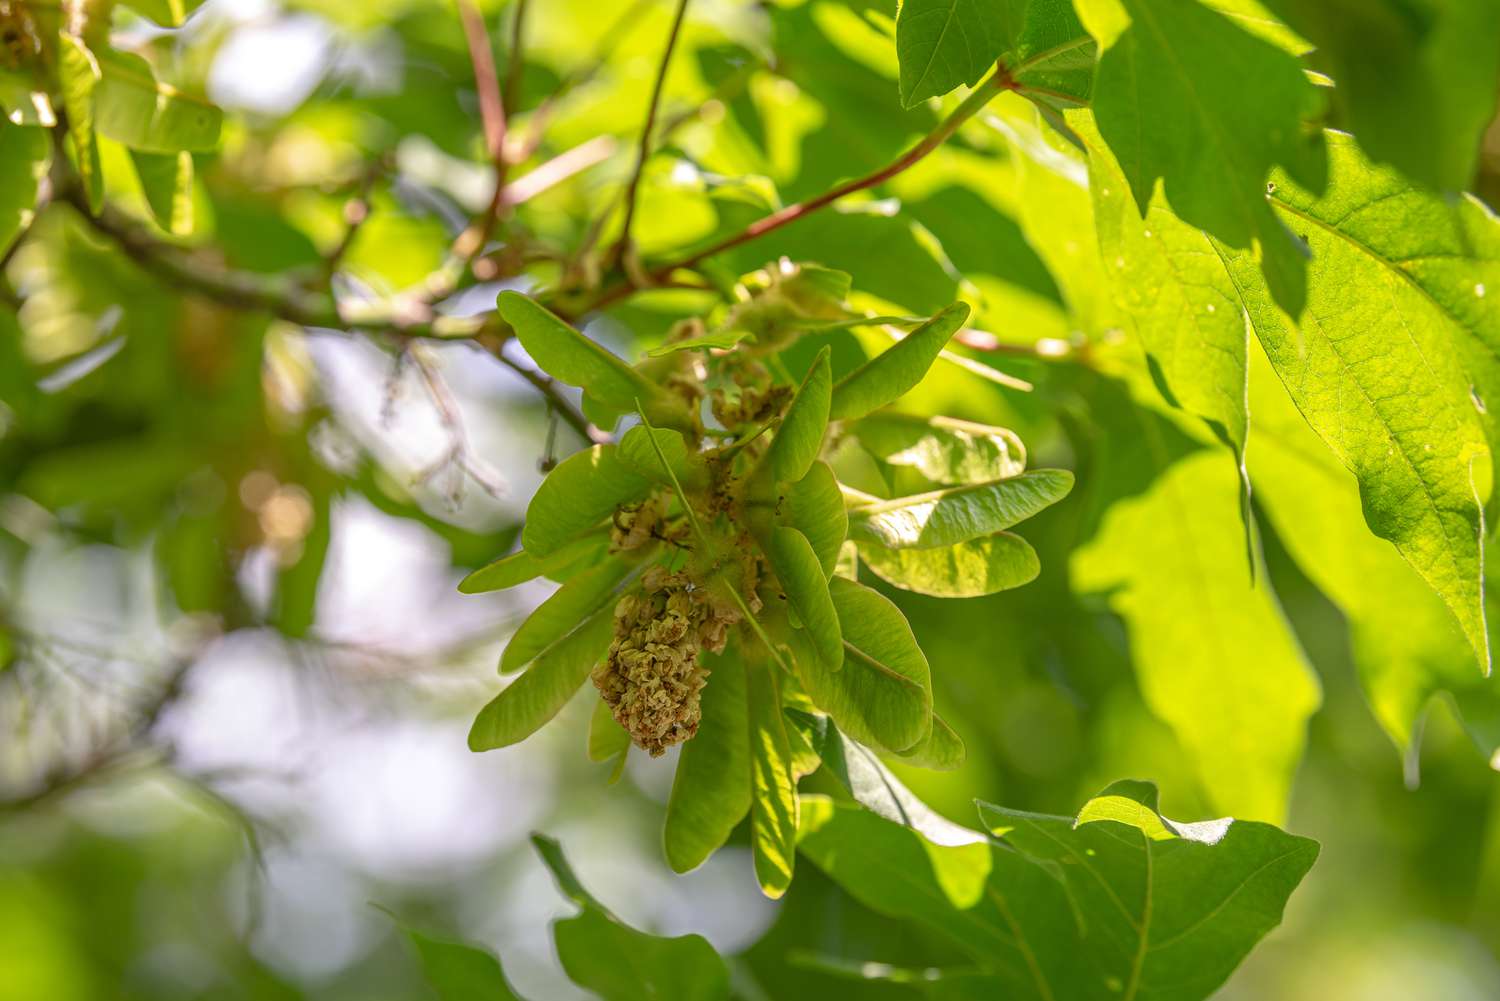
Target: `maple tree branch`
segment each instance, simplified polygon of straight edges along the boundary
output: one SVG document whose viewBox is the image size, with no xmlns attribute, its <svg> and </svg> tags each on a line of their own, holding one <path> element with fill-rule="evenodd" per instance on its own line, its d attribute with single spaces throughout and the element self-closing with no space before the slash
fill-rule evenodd
<svg viewBox="0 0 1500 1001">
<path fill-rule="evenodd" d="M 998 67 L 994 73 L 971 92 L 955 110 L 934 129 L 903 154 L 885 166 L 863 176 L 846 181 L 818 195 L 775 211 L 708 246 L 678 259 L 649 269 L 645 277 L 653 284 L 663 282 L 676 270 L 694 267 L 706 259 L 749 242 L 809 215 L 851 194 L 877 186 L 907 170 L 938 148 L 964 124 L 1001 92 L 1019 88 L 1006 68 Z M 605 290 L 582 311 L 599 309 L 629 296 L 642 286 L 628 278 Z"/>
<path fill-rule="evenodd" d="M 86 195 L 74 180 L 63 178 L 54 181 L 55 199 L 71 206 L 94 231 L 115 243 L 133 263 L 169 285 L 188 290 L 230 307 L 267 313 L 300 326 L 344 331 L 351 334 L 389 335 L 403 342 L 423 339 L 472 341 L 535 388 L 551 408 L 586 441 L 597 442 L 602 436 L 549 378 L 509 357 L 502 351 L 511 334 L 494 313 L 478 318 L 432 316 L 421 320 L 403 314 L 400 305 L 349 316 L 329 293 L 307 289 L 286 278 L 204 264 L 184 249 L 162 241 L 108 203 L 96 214 L 90 213 Z"/>
<path fill-rule="evenodd" d="M 613 257 L 618 260 L 629 251 L 631 243 L 631 230 L 637 207 L 639 188 L 645 166 L 652 152 L 652 141 L 661 98 L 673 55 L 690 0 L 678 0 L 674 17 L 656 77 L 640 139 L 635 166 L 626 188 L 624 200 L 625 210 L 621 233 L 613 252 Z"/>
</svg>

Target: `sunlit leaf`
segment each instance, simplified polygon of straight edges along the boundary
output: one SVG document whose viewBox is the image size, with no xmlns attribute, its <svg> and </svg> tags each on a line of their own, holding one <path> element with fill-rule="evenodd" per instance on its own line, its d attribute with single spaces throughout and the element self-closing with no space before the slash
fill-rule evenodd
<svg viewBox="0 0 1500 1001">
<path fill-rule="evenodd" d="M 112 51 L 97 54 L 102 76 L 95 93 L 95 123 L 99 133 L 132 149 L 150 153 L 174 154 L 180 151 L 199 152 L 213 151 L 218 146 L 223 116 L 218 108 L 204 100 L 187 95 L 164 83 L 158 82 L 149 63 L 134 54 Z"/>
<path fill-rule="evenodd" d="M 156 154 L 131 150 L 130 155 L 148 204 L 159 225 L 168 232 L 181 237 L 190 234 L 194 227 L 193 180 L 194 170 L 192 155 L 185 151 L 174 154 Z"/>
<path fill-rule="evenodd" d="M 949 340 L 969 316 L 969 307 L 963 303 L 954 303 L 889 348 L 842 379 L 833 388 L 829 418 L 835 420 L 850 420 L 863 417 L 897 400 L 920 382 Z"/>
<path fill-rule="evenodd" d="M 50 161 L 48 136 L 44 129 L 14 126 L 0 123 L 0 253 L 4 253 L 33 217 L 39 182 L 46 173 Z"/>
<path fill-rule="evenodd" d="M 1024 445 L 1013 431 L 944 417 L 927 417 L 882 411 L 858 421 L 852 428 L 861 445 L 876 458 L 889 465 L 912 468 L 934 483 L 944 485 L 972 484 L 1019 475 L 1025 470 L 1026 456 Z"/>
<path fill-rule="evenodd" d="M 896 43 L 900 69 L 900 95 L 903 106 L 910 107 L 925 99 L 944 94 L 961 85 L 973 85 L 994 64 L 1007 42 L 1007 21 L 1016 5 L 1010 0 L 907 0 L 900 5 L 896 25 Z"/>
<path fill-rule="evenodd" d="M 860 546 L 860 555 L 866 566 L 893 586 L 928 595 L 953 598 L 976 597 L 1023 585 L 1035 579 L 1040 571 L 1040 562 L 1033 548 L 1018 536 L 1006 531 L 948 546 L 918 549 L 889 549 L 879 544 L 866 543 Z"/>
<path fill-rule="evenodd" d="M 91 211 L 98 213 L 104 197 L 103 177 L 94 125 L 95 90 L 102 74 L 93 54 L 80 38 L 64 31 L 58 38 L 58 74 L 78 171 Z"/>
<path fill-rule="evenodd" d="M 756 876 L 765 895 L 773 899 L 781 897 L 790 885 L 794 870 L 799 807 L 786 721 L 782 713 L 779 686 L 770 666 L 763 663 L 748 663 L 746 667 L 747 711 L 751 780 L 752 846 Z"/>
<path fill-rule="evenodd" d="M 1065 497 L 1073 486 L 1073 475 L 1066 470 L 1042 469 L 991 482 L 951 487 L 916 495 L 885 500 L 874 499 L 850 508 L 849 536 L 856 541 L 877 543 L 888 548 L 935 548 L 955 545 L 1008 529 Z"/>
</svg>

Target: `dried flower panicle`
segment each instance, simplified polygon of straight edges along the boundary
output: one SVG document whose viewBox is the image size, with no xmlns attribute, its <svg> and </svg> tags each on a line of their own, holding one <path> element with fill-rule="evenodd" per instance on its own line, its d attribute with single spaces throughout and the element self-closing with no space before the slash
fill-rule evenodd
<svg viewBox="0 0 1500 1001">
<path fill-rule="evenodd" d="M 729 627 L 739 620 L 738 612 L 712 599 L 705 590 L 694 587 L 689 577 L 654 565 L 644 573 L 640 592 L 624 596 L 615 608 L 615 636 L 606 660 L 593 671 L 592 680 L 617 722 L 632 735 L 634 743 L 655 757 L 663 754 L 667 747 L 695 736 L 701 719 L 701 693 L 709 673 L 700 662 L 700 650 L 723 651 Z"/>
</svg>

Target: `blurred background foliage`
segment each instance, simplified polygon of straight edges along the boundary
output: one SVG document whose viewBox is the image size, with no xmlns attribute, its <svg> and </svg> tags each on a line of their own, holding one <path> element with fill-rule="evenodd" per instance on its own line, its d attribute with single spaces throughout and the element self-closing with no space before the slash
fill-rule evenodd
<svg viewBox="0 0 1500 1001">
<path fill-rule="evenodd" d="M 699 931 L 728 956 L 746 997 L 916 998 L 915 987 L 840 977 L 809 955 L 928 968 L 954 960 L 944 944 L 866 911 L 808 865 L 778 905 L 755 893 L 742 835 L 695 874 L 671 877 L 656 842 L 672 764 L 633 756 L 621 783 L 583 756 L 587 703 L 522 747 L 471 757 L 463 732 L 492 689 L 496 650 L 543 589 L 461 599 L 453 584 L 510 547 L 541 470 L 580 443 L 518 370 L 470 342 L 409 344 L 236 309 L 158 274 L 59 201 L 43 209 L 5 263 L 0 328 L 0 1001 L 429 998 L 413 952 L 379 904 L 422 926 L 496 947 L 517 990 L 534 998 L 575 998 L 552 953 L 547 921 L 569 911 L 526 841 L 533 828 L 560 838 L 590 889 L 636 926 L 671 934 Z M 1030 108 L 1008 95 L 943 149 L 886 185 L 718 259 L 730 278 L 782 255 L 852 272 L 866 307 L 929 314 L 962 296 L 999 343 L 981 361 L 1036 385 L 1025 395 L 943 365 L 906 402 L 910 409 L 1016 428 L 1038 464 L 1077 468 L 1079 490 L 1025 527 L 1044 569 L 1028 588 L 961 602 L 894 592 L 934 667 L 938 709 L 967 742 L 968 763 L 952 774 L 895 769 L 940 812 L 968 821 L 973 798 L 1065 815 L 1114 778 L 1155 779 L 1173 817 L 1213 815 L 1190 757 L 1141 699 L 1121 622 L 1069 586 L 1069 561 L 1107 503 L 1088 473 L 1120 450 L 1110 380 L 1069 360 L 1110 341 L 1115 324 L 1092 245 L 1058 236 L 1091 212 L 1086 191 L 1013 152 L 1038 136 Z M 494 185 L 465 34 L 448 0 L 209 0 L 179 29 L 165 30 L 121 8 L 112 24 L 117 46 L 145 52 L 161 78 L 227 109 L 221 151 L 194 155 L 193 229 L 180 243 L 218 265 L 312 287 L 325 282 L 354 307 L 420 298 Z M 1404 758 L 1365 703 L 1342 619 L 1262 517 L 1268 575 L 1323 686 L 1285 826 L 1325 847 L 1282 927 L 1221 992 L 1232 1000 L 1500 997 L 1500 788 L 1487 753 L 1437 699 Z M 889 0 L 699 1 L 687 19 L 662 103 L 662 151 L 647 164 L 635 239 L 645 257 L 701 243 L 895 155 L 939 121 L 934 102 L 899 111 Z M 590 228 L 619 198 L 673 8 L 664 0 L 548 0 L 533 9 L 509 113 L 523 200 L 512 238 L 477 259 L 478 284 L 438 306 L 456 318 L 492 309 L 496 290 L 526 272 L 553 282 L 592 265 L 576 248 L 608 246 L 614 233 Z M 622 352 L 656 343 L 673 321 L 706 308 L 706 293 L 685 288 L 641 295 L 593 320 L 589 332 Z M 144 221 L 148 209 L 118 146 L 102 140 L 109 200 Z M 511 5 L 481 2 L 500 67 L 507 66 Z M 1500 194 L 1500 132 L 1491 129 L 1478 191 Z M 859 338 L 838 334 L 835 358 L 860 358 Z M 1203 443 L 1163 422 L 1185 451 Z"/>
</svg>

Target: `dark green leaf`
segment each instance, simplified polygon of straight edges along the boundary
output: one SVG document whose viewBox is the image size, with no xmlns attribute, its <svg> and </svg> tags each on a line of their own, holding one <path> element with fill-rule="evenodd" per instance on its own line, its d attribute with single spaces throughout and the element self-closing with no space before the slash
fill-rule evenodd
<svg viewBox="0 0 1500 1001">
<path fill-rule="evenodd" d="M 433 988 L 439 1001 L 523 1001 L 509 986 L 499 960 L 489 952 L 474 946 L 432 938 L 411 928 L 402 929 L 416 948 L 426 980 Z"/>
<path fill-rule="evenodd" d="M 832 386 L 829 357 L 829 348 L 825 348 L 819 352 L 787 410 L 784 418 L 775 430 L 773 439 L 762 461 L 762 465 L 770 479 L 779 483 L 799 482 L 806 475 L 819 454 L 827 427 Z"/>
</svg>

